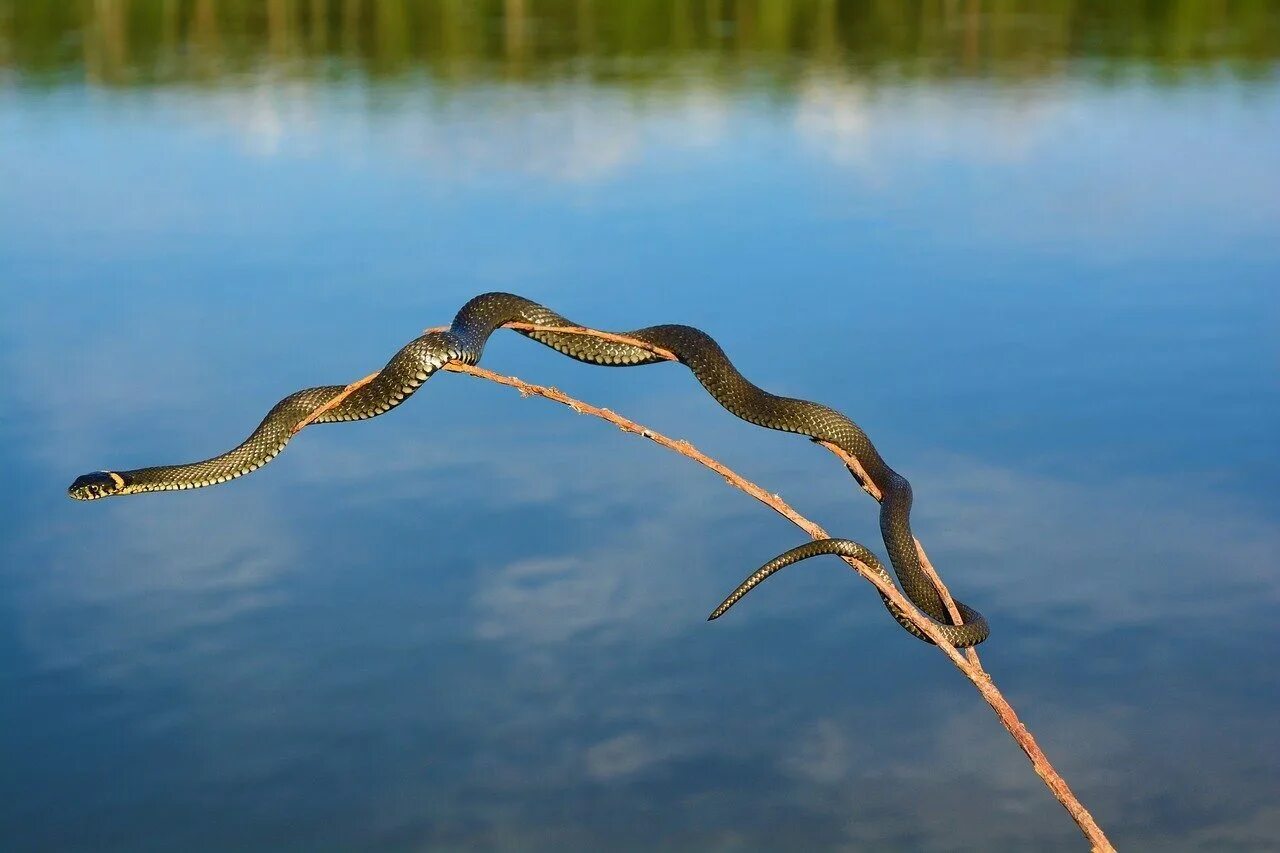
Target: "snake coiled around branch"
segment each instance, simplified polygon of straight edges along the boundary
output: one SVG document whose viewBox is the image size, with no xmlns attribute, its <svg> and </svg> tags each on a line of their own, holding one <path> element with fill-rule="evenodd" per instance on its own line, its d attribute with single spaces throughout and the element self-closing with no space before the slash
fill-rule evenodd
<svg viewBox="0 0 1280 853">
<path fill-rule="evenodd" d="M 624 336 L 674 354 L 724 408 L 741 419 L 771 429 L 795 433 L 835 445 L 855 458 L 881 493 L 880 526 L 890 561 L 905 595 L 932 620 L 954 646 L 972 646 L 988 636 L 987 622 L 975 611 L 957 602 L 965 623 L 953 626 L 940 596 L 921 566 L 910 524 L 912 489 L 907 480 L 888 466 L 864 432 L 848 417 L 817 403 L 769 394 L 743 377 L 712 338 L 694 327 L 664 324 L 626 332 Z M 400 404 L 448 362 L 478 363 L 489 335 L 509 322 L 546 327 L 571 327 L 575 324 L 540 304 L 512 294 L 490 293 L 473 298 L 460 310 L 448 330 L 427 332 L 402 348 L 372 380 L 314 418 L 316 424 L 360 420 L 382 415 Z M 225 453 L 199 462 L 122 471 L 101 471 L 80 476 L 69 488 L 70 497 L 82 500 L 146 492 L 191 489 L 223 483 L 252 472 L 277 456 L 304 421 L 347 389 L 341 384 L 299 390 L 277 403 L 244 443 Z M 567 332 L 517 329 L 520 333 L 577 360 L 603 366 L 638 366 L 666 360 L 647 347 Z M 863 547 L 847 540 L 823 540 L 786 552 L 751 575 L 714 615 L 718 616 L 774 570 L 824 552 L 856 557 L 888 576 L 878 560 Z M 886 606 L 903 627 L 920 639 L 929 639 L 886 599 Z"/>
</svg>

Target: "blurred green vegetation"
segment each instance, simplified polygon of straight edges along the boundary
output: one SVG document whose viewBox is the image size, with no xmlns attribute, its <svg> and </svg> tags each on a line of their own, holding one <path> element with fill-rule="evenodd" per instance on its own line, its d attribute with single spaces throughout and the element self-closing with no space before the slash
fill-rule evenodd
<svg viewBox="0 0 1280 853">
<path fill-rule="evenodd" d="M 1273 74 L 1280 49 L 1280 4 L 1272 0 L 1169 0 L 1165 2 L 962 0 L 837 2 L 832 0 L 201 0 L 0 0 L 0 78 L 15 76 L 29 86 L 84 79 L 99 85 L 146 85 L 220 80 L 263 71 L 289 76 L 337 78 L 348 75 L 389 78 L 423 72 L 441 80 L 576 78 L 623 84 L 681 80 L 693 64 L 700 82 L 710 78 L 730 84 L 744 75 L 766 75 L 779 84 L 819 67 L 870 77 L 1032 80 L 1070 72 L 1104 80 L 1136 73 L 1176 82 L 1194 74 L 1223 72 L 1247 78 Z"/>
</svg>

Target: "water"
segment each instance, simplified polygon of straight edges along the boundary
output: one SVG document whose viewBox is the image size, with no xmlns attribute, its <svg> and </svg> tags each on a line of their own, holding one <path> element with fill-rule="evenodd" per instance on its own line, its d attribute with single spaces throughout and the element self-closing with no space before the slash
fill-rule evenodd
<svg viewBox="0 0 1280 853">
<path fill-rule="evenodd" d="M 597 422 L 464 376 L 440 376 L 391 417 L 309 431 L 264 471 L 224 487 L 80 505 L 64 487 L 83 471 L 185 461 L 230 447 L 287 391 L 359 377 L 480 291 L 511 289 L 603 329 L 676 321 L 702 326 L 765 388 L 834 404 L 858 420 L 917 489 L 917 530 L 954 590 L 993 623 L 984 661 L 1098 821 L 1128 850 L 1275 850 L 1280 843 L 1277 710 L 1280 366 L 1280 20 L 1270 3 L 1075 4 L 595 3 L 199 2 L 70 4 L 0 0 L 0 279 L 3 283 L 0 556 L 0 838 L 8 849 L 1081 849 L 1079 835 L 966 681 L 891 622 L 870 590 L 831 560 L 786 571 L 714 625 L 703 617 L 755 565 L 802 540 L 798 531 L 688 462 Z M 726 416 L 679 367 L 597 370 L 500 333 L 485 365 L 563 389 L 699 445 L 838 532 L 880 548 L 873 505 L 820 449 Z"/>
</svg>

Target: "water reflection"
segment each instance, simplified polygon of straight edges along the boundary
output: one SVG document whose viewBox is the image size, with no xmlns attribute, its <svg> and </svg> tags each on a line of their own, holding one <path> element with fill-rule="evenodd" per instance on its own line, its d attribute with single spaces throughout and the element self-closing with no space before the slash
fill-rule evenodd
<svg viewBox="0 0 1280 853">
<path fill-rule="evenodd" d="M 797 541 L 795 532 L 687 464 L 564 411 L 455 376 L 438 377 L 402 411 L 368 423 L 310 430 L 266 470 L 227 487 L 79 506 L 62 489 L 82 469 L 178 460 L 222 450 L 292 388 L 357 377 L 480 290 L 514 289 L 604 328 L 678 320 L 709 328 L 749 375 L 773 390 L 835 403 L 860 420 L 917 486 L 919 531 L 958 593 L 988 613 L 996 633 L 984 656 L 1055 760 L 1123 848 L 1266 850 L 1276 835 L 1277 577 L 1276 341 L 1280 151 L 1277 14 L 1269 3 L 1058 4 L 762 2 L 0 2 L 0 275 L 12 292 L 0 320 L 0 463 L 11 486 L 0 521 L 0 719 L 6 721 L 0 807 L 6 849 L 274 848 L 685 849 L 1078 849 L 1074 831 L 965 684 L 887 620 L 875 596 L 832 562 L 795 568 L 712 627 L 702 619 L 748 569 Z M 679 367 L 595 371 L 506 336 L 485 355 L 489 366 L 556 385 L 696 442 L 845 535 L 877 543 L 874 507 L 818 450 L 727 418 Z"/>
<path fill-rule="evenodd" d="M 926 80 L 983 77 L 1020 81 L 1060 75 L 1068 64 L 1100 80 L 1118 80 L 1136 71 L 1162 81 L 1218 69 L 1249 78 L 1267 75 L 1280 48 L 1280 30 L 1273 5 L 1259 0 L 1207 4 L 1193 0 L 1140 4 L 1061 2 L 1053 4 L 966 2 L 923 4 L 821 0 L 668 0 L 628 4 L 534 0 L 463 2 L 456 0 L 273 0 L 263 3 L 206 0 L 143 2 L 104 0 L 95 3 L 5 2 L 0 3 L 0 61 L 33 80 L 54 80 L 81 72 L 88 81 L 109 85 L 156 85 L 183 81 L 215 83 L 267 67 L 286 77 L 330 81 L 352 72 L 382 80 L 420 73 L 459 85 L 493 79 L 528 80 L 570 76 L 606 85 L 672 85 L 693 78 L 733 87 L 787 86 L 812 69 L 854 71 L 869 78 Z"/>
</svg>

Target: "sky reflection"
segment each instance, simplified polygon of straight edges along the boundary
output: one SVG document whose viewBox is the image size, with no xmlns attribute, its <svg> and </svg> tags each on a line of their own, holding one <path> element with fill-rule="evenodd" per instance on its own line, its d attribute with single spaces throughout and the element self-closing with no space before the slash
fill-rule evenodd
<svg viewBox="0 0 1280 853">
<path fill-rule="evenodd" d="M 9 284 L 0 326 L 0 458 L 12 484 L 0 520 L 1 835 L 6 849 L 553 849 L 1079 849 L 1073 828 L 966 684 L 888 620 L 874 594 L 833 560 L 789 569 L 713 626 L 704 616 L 753 567 L 800 540 L 796 532 L 708 474 L 595 422 L 462 376 L 441 376 L 389 418 L 308 431 L 266 470 L 222 488 L 80 505 L 65 500 L 65 484 L 84 470 L 179 461 L 225 450 L 290 390 L 358 377 L 482 290 L 512 289 L 604 329 L 680 321 L 707 328 L 760 385 L 848 411 L 917 487 L 917 529 L 955 591 L 994 625 L 984 658 L 1051 756 L 1122 848 L 1271 850 L 1280 834 L 1277 779 L 1277 477 L 1280 175 L 1277 19 L 1266 3 L 1146 5 L 1144 15 L 1081 3 L 1013 15 L 975 3 L 895 13 L 900 4 L 637 4 L 631 18 L 603 4 L 291 3 L 25 4 L 0 1 L 0 279 Z M 833 529 L 879 548 L 874 506 L 820 450 L 726 416 L 679 367 L 592 370 L 509 335 L 495 338 L 486 365 L 564 389 L 699 445 Z"/>
</svg>

